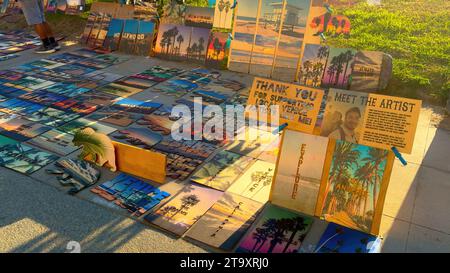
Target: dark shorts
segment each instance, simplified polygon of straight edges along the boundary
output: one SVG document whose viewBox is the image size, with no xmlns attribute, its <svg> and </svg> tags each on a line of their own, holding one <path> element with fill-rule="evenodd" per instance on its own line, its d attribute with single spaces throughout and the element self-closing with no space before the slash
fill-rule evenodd
<svg viewBox="0 0 450 273">
<path fill-rule="evenodd" d="M 40 24 L 44 22 L 45 22 L 44 5 L 43 0 L 20 0 L 21 7 L 25 17 L 28 24 L 29 25 L 33 25 Z"/>
</svg>

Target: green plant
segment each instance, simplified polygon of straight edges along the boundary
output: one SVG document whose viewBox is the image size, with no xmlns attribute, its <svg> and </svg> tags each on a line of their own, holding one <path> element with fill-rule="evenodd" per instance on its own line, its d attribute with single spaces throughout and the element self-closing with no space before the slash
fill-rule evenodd
<svg viewBox="0 0 450 273">
<path fill-rule="evenodd" d="M 392 55 L 394 59 L 393 78 L 385 93 L 409 97 L 430 97 L 442 103 L 448 99 L 450 88 L 450 30 L 449 26 L 450 18 L 450 1 L 434 0 L 383 0 L 381 6 L 371 6 L 362 1 L 352 6 L 344 5 L 336 8 L 335 12 L 349 17 L 352 24 L 352 29 L 350 38 L 339 37 L 335 38 L 330 37 L 328 41 L 332 46 L 341 47 L 350 47 L 362 50 L 371 50 L 382 51 Z"/>
</svg>

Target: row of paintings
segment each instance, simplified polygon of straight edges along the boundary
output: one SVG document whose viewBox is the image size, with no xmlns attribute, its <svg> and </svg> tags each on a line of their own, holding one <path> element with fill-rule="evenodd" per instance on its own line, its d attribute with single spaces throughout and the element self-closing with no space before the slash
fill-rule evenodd
<svg viewBox="0 0 450 273">
<path fill-rule="evenodd" d="M 241 72 L 280 80 L 290 82 L 295 80 L 303 44 L 305 40 L 305 32 L 307 28 L 307 22 L 311 4 L 311 0 L 286 0 L 282 1 L 268 0 L 260 0 L 256 2 L 251 0 L 239 1 L 235 17 L 234 36 L 231 46 L 229 69 L 233 71 Z"/>
<path fill-rule="evenodd" d="M 225 32 L 213 32 L 209 29 L 189 26 L 166 24 L 160 25 L 154 52 L 158 57 L 170 60 L 179 61 L 191 61 L 220 69 L 225 69 L 228 59 L 228 53 L 227 42 L 229 38 L 229 34 Z"/>
<path fill-rule="evenodd" d="M 332 223 L 328 224 L 324 228 L 320 225 L 315 226 L 314 223 L 321 221 L 297 212 L 273 205 L 260 202 L 229 192 L 222 193 L 216 190 L 193 184 L 186 186 L 170 200 L 154 211 L 144 217 L 145 221 L 169 231 L 174 234 L 192 239 L 221 250 L 229 251 L 234 250 L 243 253 L 289 253 L 306 252 L 329 253 L 362 253 L 379 252 L 380 241 L 378 237 Z M 317 228 L 321 235 L 311 248 L 306 245 L 308 234 Z"/>
<path fill-rule="evenodd" d="M 103 45 L 103 48 L 110 51 L 119 51 L 127 54 L 131 54 L 143 56 L 148 56 L 152 50 L 155 27 L 155 23 L 151 21 L 138 20 L 132 19 L 112 19 L 105 37 Z"/>
</svg>

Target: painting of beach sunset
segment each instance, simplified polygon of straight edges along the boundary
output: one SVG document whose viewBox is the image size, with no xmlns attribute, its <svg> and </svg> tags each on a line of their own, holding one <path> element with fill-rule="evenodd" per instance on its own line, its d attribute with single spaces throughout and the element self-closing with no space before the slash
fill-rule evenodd
<svg viewBox="0 0 450 273">
<path fill-rule="evenodd" d="M 311 0 L 288 0 L 284 1 L 274 0 L 261 0 L 257 2 L 248 0 L 246 1 L 240 1 L 237 11 L 234 38 L 231 47 L 231 52 L 229 69 L 233 71 L 241 72 L 264 77 L 268 77 L 287 81 L 291 81 L 295 80 L 304 38 Z"/>
<path fill-rule="evenodd" d="M 274 62 L 274 69 L 272 73 L 273 78 L 283 81 L 292 81 L 296 76 L 297 69 L 299 65 L 300 57 L 306 29 L 307 20 L 310 9 L 311 0 L 288 0 L 285 8 L 283 24 L 278 47 Z M 276 2 L 271 5 L 276 7 Z"/>
<path fill-rule="evenodd" d="M 249 67 L 252 50 L 256 32 L 256 26 L 258 11 L 257 3 L 253 0 L 241 0 L 238 4 L 235 27 L 234 38 L 231 44 L 231 50 L 229 68 L 230 70 L 245 73 L 249 73 Z"/>
</svg>

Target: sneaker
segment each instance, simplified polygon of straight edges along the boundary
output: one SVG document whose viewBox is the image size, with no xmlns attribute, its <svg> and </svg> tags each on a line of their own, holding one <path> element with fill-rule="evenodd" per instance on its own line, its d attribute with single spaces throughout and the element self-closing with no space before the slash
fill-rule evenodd
<svg viewBox="0 0 450 273">
<path fill-rule="evenodd" d="M 57 51 L 61 49 L 61 46 L 57 43 L 59 42 L 56 42 L 50 45 L 54 47 L 53 48 Z"/>
<path fill-rule="evenodd" d="M 46 46 L 42 44 L 40 47 L 35 50 L 35 53 L 42 54 L 48 54 L 56 52 L 56 50 L 52 45 Z"/>
</svg>

